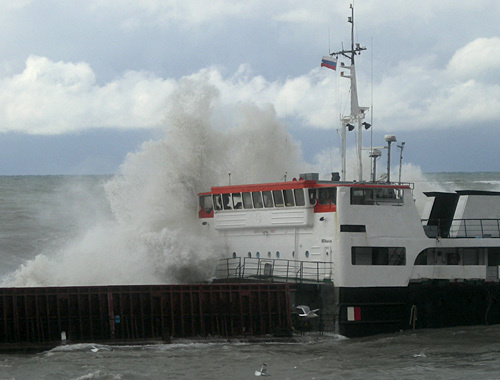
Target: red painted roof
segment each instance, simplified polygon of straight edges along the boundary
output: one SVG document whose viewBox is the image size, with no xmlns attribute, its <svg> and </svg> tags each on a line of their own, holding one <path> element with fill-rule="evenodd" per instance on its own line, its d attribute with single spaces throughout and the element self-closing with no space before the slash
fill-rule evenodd
<svg viewBox="0 0 500 380">
<path fill-rule="evenodd" d="M 245 192 L 261 191 L 284 190 L 289 189 L 310 188 L 333 187 L 351 187 L 374 188 L 382 188 L 405 189 L 411 188 L 407 185 L 385 184 L 370 183 L 344 182 L 321 182 L 319 183 L 313 180 L 297 180 L 293 181 L 271 183 L 255 184 L 248 184 L 225 186 L 216 186 L 212 187 L 210 192 L 199 193 L 199 195 L 219 194 L 223 194 Z"/>
</svg>

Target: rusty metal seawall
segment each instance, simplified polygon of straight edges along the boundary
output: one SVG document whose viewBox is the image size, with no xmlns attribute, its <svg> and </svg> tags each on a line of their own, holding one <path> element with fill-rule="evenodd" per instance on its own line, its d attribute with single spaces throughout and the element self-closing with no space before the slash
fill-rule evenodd
<svg viewBox="0 0 500 380">
<path fill-rule="evenodd" d="M 48 346 L 58 344 L 65 338 L 72 342 L 126 341 L 169 340 L 173 338 L 209 337 L 261 336 L 269 334 L 288 334 L 291 330 L 290 286 L 286 284 L 256 283 L 250 284 L 149 285 L 12 288 L 0 288 L 0 348 L 19 347 L 23 345 Z"/>
</svg>

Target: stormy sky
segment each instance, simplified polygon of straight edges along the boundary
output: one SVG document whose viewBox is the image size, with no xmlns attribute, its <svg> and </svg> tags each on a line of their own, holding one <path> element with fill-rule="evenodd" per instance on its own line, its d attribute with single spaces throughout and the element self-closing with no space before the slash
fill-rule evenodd
<svg viewBox="0 0 500 380">
<path fill-rule="evenodd" d="M 116 172 L 127 153 L 135 150 L 144 141 L 157 138 L 164 125 L 170 97 L 183 77 L 208 82 L 218 90 L 221 110 L 243 103 L 253 103 L 260 107 L 271 107 L 296 141 L 300 142 L 305 160 L 312 161 L 316 153 L 330 145 L 338 147 L 339 117 L 347 112 L 347 81 L 331 70 L 319 67 L 322 55 L 348 46 L 350 36 L 349 1 L 221 0 L 73 0 L 1 0 L 0 5 L 0 174 L 111 174 Z M 373 107 L 367 118 L 373 121 L 373 142 L 381 146 L 384 134 L 395 134 L 399 142 L 406 141 L 404 159 L 426 171 L 498 171 L 500 114 L 500 3 L 495 0 L 452 0 L 411 2 L 406 0 L 368 0 L 355 2 L 355 38 L 368 49 L 356 58 L 360 105 Z M 364 145 L 370 145 L 370 132 L 364 137 Z M 348 143 L 353 144 L 355 136 L 348 135 Z"/>
</svg>

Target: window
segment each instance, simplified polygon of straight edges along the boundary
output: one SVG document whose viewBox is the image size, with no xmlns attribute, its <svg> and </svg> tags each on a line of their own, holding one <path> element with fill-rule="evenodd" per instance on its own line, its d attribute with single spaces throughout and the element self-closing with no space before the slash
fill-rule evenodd
<svg viewBox="0 0 500 380">
<path fill-rule="evenodd" d="M 316 189 L 309 189 L 308 193 L 309 197 L 309 202 L 311 205 L 315 205 L 316 203 Z"/>
<path fill-rule="evenodd" d="M 336 204 L 336 188 L 332 187 L 333 188 L 321 188 L 318 190 L 319 194 L 319 204 L 323 205 L 327 205 Z"/>
<path fill-rule="evenodd" d="M 428 248 L 419 253 L 415 261 L 415 265 L 458 265 L 460 261 L 460 254 L 457 248 Z"/>
<path fill-rule="evenodd" d="M 351 188 L 351 204 L 356 205 L 379 205 L 388 204 L 390 205 L 403 203 L 403 189 L 383 188 Z"/>
<path fill-rule="evenodd" d="M 231 201 L 230 197 L 231 198 L 230 194 L 222 194 L 222 201 L 224 210 L 231 210 L 232 208 Z"/>
<path fill-rule="evenodd" d="M 206 213 L 208 214 L 212 212 L 213 208 L 213 206 L 212 197 L 209 195 L 202 195 L 204 196 L 200 196 L 199 200 L 201 209 Z"/>
<path fill-rule="evenodd" d="M 488 266 L 500 266 L 500 247 L 491 247 L 487 248 L 487 258 Z"/>
<path fill-rule="evenodd" d="M 222 210 L 222 198 L 221 194 L 216 194 L 213 196 L 214 202 L 214 209 L 217 210 Z"/>
<path fill-rule="evenodd" d="M 262 208 L 263 206 L 262 196 L 260 192 L 252 192 L 252 196 L 255 209 L 256 208 Z"/>
<path fill-rule="evenodd" d="M 305 202 L 304 193 L 303 189 L 294 189 L 295 199 L 296 205 L 299 206 L 305 206 Z"/>
<path fill-rule="evenodd" d="M 271 191 L 263 191 L 262 194 L 263 199 L 264 203 L 264 207 L 268 208 L 272 208 L 273 206 L 273 202 L 272 198 Z"/>
<path fill-rule="evenodd" d="M 415 265 L 428 265 L 429 257 L 428 259 L 429 253 L 429 251 L 434 249 L 425 249 L 418 255 L 415 261 Z"/>
<path fill-rule="evenodd" d="M 283 194 L 281 190 L 274 190 L 273 193 L 274 199 L 274 203 L 276 207 L 283 207 L 284 205 Z"/>
<path fill-rule="evenodd" d="M 352 247 L 352 265 L 368 265 L 401 266 L 406 265 L 406 251 L 404 247 Z"/>
<path fill-rule="evenodd" d="M 363 205 L 372 204 L 373 204 L 373 190 L 371 189 L 353 188 L 351 190 L 351 204 Z"/>
<path fill-rule="evenodd" d="M 233 193 L 232 196 L 233 203 L 233 207 L 236 211 L 236 209 L 241 209 L 242 207 L 242 198 L 241 193 Z"/>
<path fill-rule="evenodd" d="M 488 265 L 498 265 L 489 259 L 490 257 L 489 253 L 496 248 L 485 248 L 471 247 L 467 248 L 455 247 L 449 248 L 427 248 L 420 252 L 415 261 L 415 265 L 485 265 L 485 254 L 488 252 Z"/>
<path fill-rule="evenodd" d="M 340 225 L 340 232 L 366 232 L 366 225 L 357 225 L 344 224 Z"/>
<path fill-rule="evenodd" d="M 252 209 L 253 207 L 252 202 L 252 198 L 251 193 L 247 192 L 243 192 L 245 193 L 242 193 L 243 207 L 246 209 Z"/>
<path fill-rule="evenodd" d="M 283 191 L 285 206 L 288 207 L 293 207 L 295 204 L 293 195 L 293 191 L 290 189 Z"/>
</svg>

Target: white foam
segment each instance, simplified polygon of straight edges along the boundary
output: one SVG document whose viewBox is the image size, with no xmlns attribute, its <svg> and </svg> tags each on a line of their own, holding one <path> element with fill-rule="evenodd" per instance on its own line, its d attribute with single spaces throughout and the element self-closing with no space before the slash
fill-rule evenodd
<svg viewBox="0 0 500 380">
<path fill-rule="evenodd" d="M 229 171 L 233 184 L 260 181 L 279 181 L 285 172 L 298 173 L 303 164 L 299 146 L 293 142 L 283 125 L 278 122 L 272 107 L 259 108 L 250 104 L 236 107 L 226 125 L 214 125 L 212 116 L 218 105 L 217 91 L 202 80 L 183 79 L 169 102 L 164 138 L 146 142 L 135 152 L 128 154 L 118 174 L 104 186 L 115 220 L 98 220 L 80 237 L 73 239 L 57 253 L 49 252 L 40 255 L 23 265 L 5 281 L 5 285 L 16 286 L 182 283 L 207 280 L 212 277 L 221 249 L 200 238 L 197 220 L 197 193 L 210 190 L 210 186 L 227 184 Z"/>
</svg>

